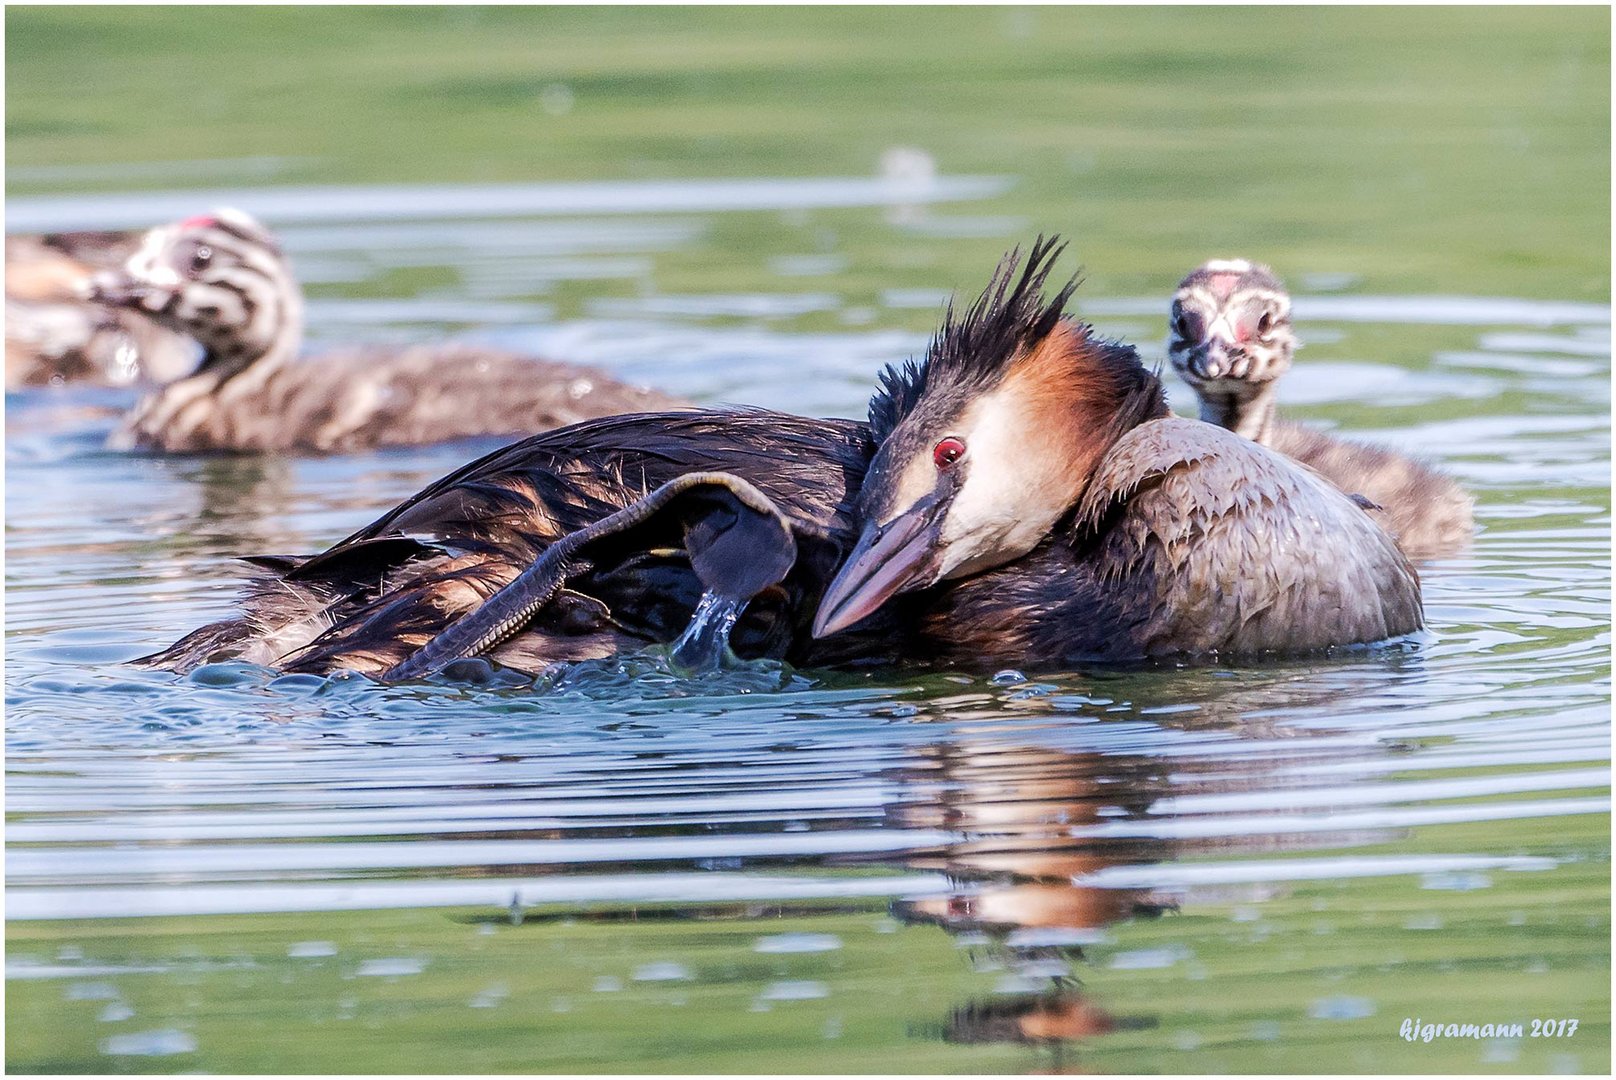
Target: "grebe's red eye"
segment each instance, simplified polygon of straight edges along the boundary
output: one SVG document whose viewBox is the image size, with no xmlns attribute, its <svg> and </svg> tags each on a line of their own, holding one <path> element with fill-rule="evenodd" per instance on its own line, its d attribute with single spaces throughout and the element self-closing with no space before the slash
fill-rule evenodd
<svg viewBox="0 0 1616 1080">
<path fill-rule="evenodd" d="M 962 439 L 954 437 L 947 437 L 938 442 L 934 448 L 934 461 L 938 470 L 945 470 L 950 467 L 963 457 L 966 451 L 966 446 Z"/>
</svg>

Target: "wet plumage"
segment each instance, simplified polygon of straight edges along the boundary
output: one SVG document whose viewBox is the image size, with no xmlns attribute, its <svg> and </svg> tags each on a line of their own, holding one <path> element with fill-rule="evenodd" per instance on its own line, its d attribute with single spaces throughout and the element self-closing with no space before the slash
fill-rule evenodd
<svg viewBox="0 0 1616 1080">
<path fill-rule="evenodd" d="M 1026 262 L 1009 257 L 980 301 L 948 319 L 922 362 L 890 370 L 871 405 L 872 425 L 756 411 L 645 414 L 596 420 L 530 438 L 460 469 L 313 559 L 268 559 L 240 617 L 207 627 L 150 660 L 182 669 L 215 658 L 238 657 L 292 670 L 385 672 L 461 620 L 477 621 L 489 596 L 506 587 L 550 545 L 686 473 L 728 473 L 756 487 L 787 516 L 820 529 L 833 551 L 753 602 L 735 632 L 738 654 L 778 656 L 805 665 L 926 660 L 973 667 L 1310 651 L 1406 634 L 1421 626 L 1418 578 L 1392 542 L 1350 498 L 1289 460 L 1220 429 L 1168 416 L 1160 384 L 1129 347 L 1106 341 L 1060 314 L 1069 290 L 1046 303 L 1040 294 L 1056 249 L 1041 243 Z M 487 655 L 524 671 L 670 639 L 682 630 L 700 593 L 685 553 L 673 547 L 624 552 L 575 581 L 524 630 Z M 996 460 L 1002 453 L 1047 455 L 1051 460 Z"/>
<path fill-rule="evenodd" d="M 1172 302 L 1168 351 L 1173 368 L 1199 396 L 1202 420 L 1224 427 L 1316 469 L 1344 492 L 1361 495 L 1374 505 L 1373 512 L 1412 559 L 1432 559 L 1454 554 L 1468 546 L 1474 530 L 1472 499 L 1455 481 L 1419 461 L 1381 446 L 1340 439 L 1275 415 L 1275 392 L 1278 380 L 1289 370 L 1296 345 L 1289 293 L 1268 268 L 1245 260 L 1213 260 L 1196 269 L 1181 282 Z"/>
<path fill-rule="evenodd" d="M 111 439 L 115 448 L 174 452 L 255 451 L 349 452 L 378 447 L 426 444 L 472 437 L 521 435 L 620 412 L 677 408 L 683 403 L 652 390 L 626 385 L 593 370 L 470 345 L 350 348 L 299 360 L 303 324 L 301 292 L 278 241 L 260 223 L 237 211 L 223 211 L 152 230 L 119 269 L 96 277 L 97 294 L 106 302 L 136 310 L 199 341 L 205 353 L 199 370 L 148 395 Z"/>
</svg>

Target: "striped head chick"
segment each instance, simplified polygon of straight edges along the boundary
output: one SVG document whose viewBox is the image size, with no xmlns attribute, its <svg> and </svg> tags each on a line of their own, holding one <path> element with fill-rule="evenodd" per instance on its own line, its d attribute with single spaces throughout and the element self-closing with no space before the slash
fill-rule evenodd
<svg viewBox="0 0 1616 1080">
<path fill-rule="evenodd" d="M 1074 277 L 1046 301 L 1042 289 L 1064 244 L 1039 237 L 1023 265 L 1019 248 L 1005 257 L 984 293 L 962 314 L 951 305 L 923 360 L 887 368 L 870 406 L 870 424 L 877 449 L 854 506 L 861 537 L 822 599 L 814 624 L 815 637 L 824 637 L 859 622 L 896 595 L 1001 565 L 1029 552 L 1045 538 L 1081 497 L 1101 457 L 1126 430 L 1167 412 L 1160 381 L 1141 364 L 1133 347 L 1097 338 L 1089 327 L 1066 317 L 1065 307 L 1078 283 Z"/>
<path fill-rule="evenodd" d="M 96 274 L 89 284 L 90 299 L 139 311 L 165 327 L 192 337 L 203 347 L 204 357 L 195 377 L 208 376 L 217 385 L 250 369 L 261 371 L 295 357 L 302 339 L 302 303 L 300 290 L 278 240 L 258 221 L 240 210 L 222 209 L 149 230 L 138 249 L 119 268 Z"/>
<path fill-rule="evenodd" d="M 1268 267 L 1241 259 L 1218 259 L 1207 262 L 1182 279 L 1172 300 L 1167 354 L 1174 370 L 1197 393 L 1201 407 L 1200 418 L 1259 442 L 1266 440 L 1272 419 L 1276 381 L 1289 369 L 1297 343 L 1291 321 L 1291 300 L 1282 283 Z"/>
</svg>

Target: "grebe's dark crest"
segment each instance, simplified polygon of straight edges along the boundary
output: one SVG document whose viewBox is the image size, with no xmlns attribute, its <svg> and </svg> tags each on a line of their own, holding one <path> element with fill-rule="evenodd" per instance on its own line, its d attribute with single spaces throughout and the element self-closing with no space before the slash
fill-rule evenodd
<svg viewBox="0 0 1616 1080">
<path fill-rule="evenodd" d="M 887 368 L 870 410 L 872 434 L 879 444 L 857 506 L 865 530 L 846 567 L 830 589 L 815 629 L 821 636 L 856 622 L 894 594 L 999 565 L 1029 552 L 1077 502 L 1098 459 L 1125 431 L 1168 412 L 1158 378 L 1142 366 L 1133 347 L 1096 337 L 1089 326 L 1068 319 L 1064 310 L 1078 283 L 1075 277 L 1046 301 L 1042 289 L 1064 245 L 1039 238 L 1022 267 L 1018 248 L 1004 259 L 980 299 L 960 317 L 951 307 L 923 362 Z"/>
<path fill-rule="evenodd" d="M 1293 654 L 1407 634 L 1421 626 L 1418 578 L 1387 535 L 1347 496 L 1295 463 L 1217 427 L 1167 416 L 1159 382 L 1127 347 L 1100 340 L 1037 298 L 1052 248 L 1039 244 L 1030 270 L 1004 263 L 984 300 L 945 326 L 924 363 L 889 376 L 872 425 L 751 410 L 642 414 L 595 420 L 529 438 L 452 473 L 320 556 L 268 561 L 242 616 L 200 630 L 150 661 L 179 668 L 230 656 L 297 670 L 424 674 L 459 656 L 480 655 L 527 671 L 677 637 L 710 582 L 701 554 L 746 513 L 766 518 L 755 557 L 767 567 L 722 567 L 759 588 L 730 639 L 741 656 L 774 655 L 805 666 L 916 659 L 976 667 L 1197 655 Z"/>
</svg>

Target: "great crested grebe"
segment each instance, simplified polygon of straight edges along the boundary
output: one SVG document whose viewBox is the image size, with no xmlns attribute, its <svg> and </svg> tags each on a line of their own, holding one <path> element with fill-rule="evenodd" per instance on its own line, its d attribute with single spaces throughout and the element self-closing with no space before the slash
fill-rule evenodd
<svg viewBox="0 0 1616 1080">
<path fill-rule="evenodd" d="M 303 327 L 301 294 L 290 264 L 271 232 L 241 211 L 223 210 L 151 230 L 120 269 L 96 276 L 93 295 L 106 303 L 129 307 L 197 340 L 205 352 L 199 369 L 145 397 L 114 435 L 111 446 L 177 452 L 238 451 L 346 452 L 376 447 L 424 444 L 478 436 L 519 435 L 624 411 L 678 408 L 683 403 L 652 390 L 624 385 L 596 371 L 472 346 L 349 349 L 298 361 Z"/>
<path fill-rule="evenodd" d="M 1040 292 L 1058 248 L 1053 240 L 1035 245 L 1024 268 L 1013 251 L 969 311 L 949 314 L 922 361 L 886 370 L 866 424 L 753 410 L 633 415 L 590 421 L 520 441 L 447 476 L 318 556 L 255 559 L 269 572 L 251 585 L 242 616 L 205 627 L 144 662 L 180 669 L 231 657 L 303 672 L 346 668 L 393 678 L 425 673 L 461 656 L 480 655 L 525 671 L 677 637 L 705 592 L 758 593 L 734 627 L 734 651 L 810 665 L 919 659 L 979 667 L 1216 654 L 1301 653 L 1404 635 L 1422 626 L 1418 578 L 1389 537 L 1345 494 L 1288 459 L 1213 426 L 1169 416 L 1160 383 L 1130 347 L 1100 339 L 1062 313 L 1075 282 L 1046 302 Z"/>
<path fill-rule="evenodd" d="M 1423 560 L 1455 554 L 1468 544 L 1474 531 L 1472 499 L 1456 482 L 1421 463 L 1382 447 L 1336 439 L 1317 430 L 1275 417 L 1275 391 L 1279 379 L 1289 370 L 1297 342 L 1291 319 L 1291 297 L 1269 268 L 1239 258 L 1206 262 L 1182 280 L 1172 300 L 1168 354 L 1174 370 L 1199 396 L 1202 420 L 1219 425 L 1313 467 L 1346 492 L 1366 497 L 1408 557 Z"/>
<path fill-rule="evenodd" d="M 8 389 L 75 382 L 106 385 L 169 381 L 195 366 L 199 350 L 191 340 L 161 327 L 140 314 L 87 299 L 87 288 L 93 274 L 117 266 L 139 245 L 139 233 L 92 231 L 7 236 L 5 246 L 5 384 Z"/>
</svg>

